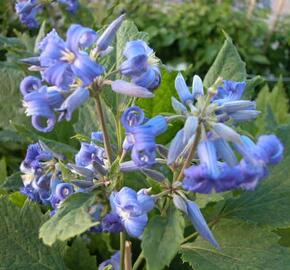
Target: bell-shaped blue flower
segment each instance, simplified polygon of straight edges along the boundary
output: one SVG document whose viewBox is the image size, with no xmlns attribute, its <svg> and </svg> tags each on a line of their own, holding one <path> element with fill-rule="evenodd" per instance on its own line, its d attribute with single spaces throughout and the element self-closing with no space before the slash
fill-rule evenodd
<svg viewBox="0 0 290 270">
<path fill-rule="evenodd" d="M 283 156 L 284 148 L 282 144 L 278 138 L 274 135 L 263 135 L 258 138 L 257 145 L 258 148 L 262 159 L 264 160 L 266 164 L 268 164 L 272 165 L 277 164 L 282 160 Z"/>
<path fill-rule="evenodd" d="M 161 75 L 157 64 L 158 62 L 156 58 L 154 57 L 154 53 L 152 49 L 148 47 L 148 45 L 142 40 L 135 40 L 127 42 L 123 54 L 127 59 L 121 64 L 120 68 L 120 72 L 124 75 L 130 77 L 133 83 L 137 85 L 145 88 L 152 92 L 155 89 L 160 85 L 161 81 Z"/>
<path fill-rule="evenodd" d="M 145 119 L 145 115 L 143 110 L 140 107 L 136 106 L 132 106 L 125 110 L 121 117 L 121 122 L 124 128 L 128 131 L 132 129 L 133 127 L 137 126 L 142 125 Z"/>
<path fill-rule="evenodd" d="M 83 49 L 92 46 L 97 36 L 97 34 L 91 29 L 83 27 L 75 24 L 70 26 L 67 32 L 67 38 L 66 42 L 58 36 L 55 30 L 53 30 L 40 42 L 39 47 L 41 53 L 39 58 L 41 66 L 45 69 L 41 74 L 46 81 L 63 89 L 67 89 L 78 77 L 82 82 L 83 86 L 87 86 L 91 84 L 93 80 L 104 72 L 103 66 L 93 61 Z"/>
<path fill-rule="evenodd" d="M 42 5 L 37 1 L 39 0 L 18 0 L 15 5 L 15 8 L 16 12 L 18 15 L 21 22 L 22 23 L 26 25 L 30 28 L 38 28 L 39 26 L 39 24 L 37 20 L 36 21 L 36 16 L 42 9 Z"/>
<path fill-rule="evenodd" d="M 93 161 L 97 161 L 103 164 L 104 156 L 104 149 L 92 143 L 82 142 L 80 151 L 75 155 L 75 161 L 76 165 L 84 167 L 86 167 L 92 164 Z"/>
<path fill-rule="evenodd" d="M 118 214 L 121 219 L 123 225 L 128 234 L 134 237 L 140 237 L 144 230 L 148 220 L 147 212 L 151 211 L 154 206 L 154 202 L 152 197 L 148 195 L 143 191 L 137 193 L 132 189 L 127 187 L 123 187 L 119 192 L 113 192 L 110 197 L 110 201 L 112 210 L 112 212 Z"/>
</svg>

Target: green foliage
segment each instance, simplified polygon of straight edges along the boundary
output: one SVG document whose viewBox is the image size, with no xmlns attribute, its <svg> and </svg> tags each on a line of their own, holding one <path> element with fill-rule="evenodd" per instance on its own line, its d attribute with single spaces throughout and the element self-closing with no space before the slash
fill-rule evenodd
<svg viewBox="0 0 290 270">
<path fill-rule="evenodd" d="M 142 239 L 142 249 L 147 262 L 148 270 L 158 270 L 162 269 L 167 265 L 169 265 L 171 261 L 175 256 L 183 239 L 184 222 L 183 218 L 181 214 L 178 210 L 171 209 L 168 214 L 168 215 L 164 217 L 156 216 L 150 221 L 145 230 Z"/>
<path fill-rule="evenodd" d="M 16 121 L 23 122 L 27 120 L 22 109 L 21 98 L 19 88 L 20 81 L 24 77 L 24 73 L 12 68 L 0 68 L 0 79 L 1 83 L 0 92 L 0 101 L 2 105 L 0 108 L 0 128 L 6 128 L 10 126 L 11 120 Z M 4 103 L 10 106 L 3 106 Z"/>
<path fill-rule="evenodd" d="M 0 159 L 0 184 L 2 184 L 3 183 L 7 176 L 7 170 L 5 158 L 1 158 L 3 159 Z"/>
<path fill-rule="evenodd" d="M 80 237 L 78 237 L 73 241 L 72 246 L 67 248 L 64 259 L 66 264 L 69 268 L 71 270 L 78 270 L 82 269 L 87 270 L 96 270 L 96 258 L 95 256 L 91 256 L 89 250 L 86 245 L 85 241 Z"/>
<path fill-rule="evenodd" d="M 268 85 L 264 86 L 262 90 L 260 91 L 256 100 L 257 104 L 257 109 L 261 111 L 262 115 L 255 121 L 255 124 L 258 128 L 258 133 L 261 134 L 269 131 L 269 127 L 273 129 L 274 123 L 277 127 L 277 125 L 286 124 L 290 122 L 289 106 L 287 96 L 283 84 L 281 77 L 279 81 L 275 86 L 271 92 Z"/>
<path fill-rule="evenodd" d="M 6 197 L 2 197 L 0 200 L 0 216 L 3 217 L 0 224 L 0 268 L 10 270 L 22 269 L 41 270 L 49 269 L 54 270 L 68 270 L 64 263 L 63 258 L 64 244 L 58 243 L 51 247 L 45 246 L 38 237 L 38 232 L 39 226 L 48 218 L 42 215 L 38 207 L 30 203 L 25 204 L 22 209 L 16 206 Z"/>
<path fill-rule="evenodd" d="M 207 88 L 213 85 L 219 77 L 226 80 L 243 81 L 246 79 L 246 74 L 245 63 L 241 59 L 236 48 L 233 44 L 231 38 L 227 37 L 213 64 L 210 68 L 206 75 L 204 79 L 204 84 Z"/>
<path fill-rule="evenodd" d="M 267 270 L 278 269 L 288 269 L 290 262 L 290 256 L 289 249 L 281 246 L 278 243 L 279 237 L 266 229 L 255 225 L 240 221 L 230 220 L 225 219 L 219 222 L 213 229 L 213 233 L 217 239 L 221 247 L 221 250 L 217 250 L 208 243 L 202 239 L 198 238 L 194 243 L 186 244 L 181 247 L 181 252 L 183 261 L 189 263 L 193 269 L 198 270 L 258 270 L 263 269 Z"/>
<path fill-rule="evenodd" d="M 6 178 L 4 182 L 0 185 L 0 189 L 2 189 L 8 191 L 18 191 L 23 184 L 22 185 L 21 174 L 20 172 L 17 172 L 13 174 Z"/>
<path fill-rule="evenodd" d="M 63 203 L 60 208 L 55 215 L 42 225 L 39 232 L 39 236 L 45 244 L 50 245 L 50 246 L 58 240 L 64 241 L 69 239 L 74 236 L 78 235 L 84 232 L 97 223 L 92 220 L 92 218 L 89 213 L 89 209 L 95 202 L 95 193 L 77 193 L 72 195 L 67 199 Z"/>
</svg>

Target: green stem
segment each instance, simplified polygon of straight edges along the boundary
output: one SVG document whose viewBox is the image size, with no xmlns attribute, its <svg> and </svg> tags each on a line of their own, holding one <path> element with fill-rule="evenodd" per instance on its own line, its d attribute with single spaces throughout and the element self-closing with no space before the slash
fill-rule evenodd
<svg viewBox="0 0 290 270">
<path fill-rule="evenodd" d="M 139 255 L 133 266 L 132 270 L 137 270 L 138 268 L 141 264 L 144 258 L 144 255 L 143 250 Z"/>
<path fill-rule="evenodd" d="M 126 236 L 125 232 L 121 232 L 120 235 L 120 251 L 121 255 L 120 264 L 120 270 L 125 270 L 125 246 Z"/>
<path fill-rule="evenodd" d="M 103 134 L 104 140 L 104 144 L 106 155 L 110 166 L 112 163 L 112 150 L 111 146 L 108 132 L 106 122 L 105 124 L 105 119 L 104 115 L 100 98 L 99 94 L 97 93 L 95 96 L 96 104 L 96 108 L 99 120 Z"/>
<path fill-rule="evenodd" d="M 193 233 L 192 234 L 185 238 L 184 239 L 182 243 L 183 244 L 184 244 L 193 238 L 199 233 L 195 232 Z"/>
<path fill-rule="evenodd" d="M 196 131 L 196 135 L 194 140 L 190 149 L 190 151 L 178 176 L 176 180 L 176 181 L 180 181 L 182 179 L 184 171 L 190 164 L 193 158 L 197 147 L 200 140 L 201 134 L 201 125 L 199 122 L 199 124 Z"/>
</svg>

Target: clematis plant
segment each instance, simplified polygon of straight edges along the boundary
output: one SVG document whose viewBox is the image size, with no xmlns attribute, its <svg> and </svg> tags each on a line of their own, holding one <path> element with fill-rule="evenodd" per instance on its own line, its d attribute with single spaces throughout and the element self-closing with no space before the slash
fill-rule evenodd
<svg viewBox="0 0 290 270">
<path fill-rule="evenodd" d="M 21 191 L 31 200 L 47 206 L 50 211 L 51 219 L 44 224 L 40 231 L 40 236 L 46 244 L 51 244 L 57 240 L 67 240 L 78 234 L 119 234 L 119 250 L 99 265 L 99 269 L 132 269 L 131 246 L 132 238 L 145 240 L 155 229 L 147 223 L 154 215 L 163 217 L 174 211 L 183 220 L 182 214 L 192 225 L 191 232 L 180 244 L 193 240 L 199 235 L 217 249 L 222 249 L 210 228 L 213 224 L 208 225 L 195 199 L 198 194 L 207 194 L 240 190 L 254 190 L 268 174 L 269 167 L 280 162 L 283 157 L 283 145 L 275 135 L 261 135 L 256 142 L 251 137 L 240 134 L 236 127 L 240 122 L 253 120 L 260 115 L 254 101 L 243 99 L 243 95 L 247 85 L 245 81 L 238 82 L 219 77 L 210 87 L 205 87 L 199 75 L 193 75 L 192 88 L 188 86 L 180 72 L 175 79 L 175 89 L 180 99 L 166 95 L 161 98 L 172 99 L 172 106 L 175 112 L 169 115 L 161 113 L 150 118 L 146 116 L 144 109 L 137 105 L 138 99 L 154 97 L 162 80 L 159 61 L 145 40 L 129 40 L 124 44 L 122 52 L 122 61 L 106 61 L 116 49 L 115 37 L 125 19 L 125 15 L 121 15 L 102 31 L 98 32 L 92 29 L 76 24 L 71 25 L 66 34 L 66 39 L 61 38 L 55 29 L 48 33 L 38 44 L 40 54 L 24 61 L 32 65 L 29 69 L 40 73 L 23 79 L 20 87 L 26 114 L 31 117 L 33 127 L 41 132 L 50 132 L 58 122 L 65 120 L 71 121 L 74 112 L 91 98 L 95 100 L 96 108 L 96 120 L 101 128 L 82 141 L 79 150 L 71 160 L 49 148 L 44 142 L 40 141 L 28 147 L 26 156 L 21 165 L 23 184 Z M 90 203 L 79 211 L 91 222 L 89 228 L 81 224 L 77 234 L 56 233 L 53 242 L 47 228 L 52 221 L 53 226 L 58 226 L 66 215 L 77 215 L 74 199 L 80 196 L 91 196 Z M 17 10 L 23 21 L 33 21 L 34 15 L 41 7 L 34 1 L 20 1 L 17 5 Z M 121 101 L 113 121 L 106 116 L 110 108 L 104 102 L 104 95 L 114 96 Z M 158 140 L 177 121 L 182 122 L 182 128 L 173 135 L 169 144 L 159 144 Z M 128 184 L 133 175 L 134 181 L 142 184 L 141 178 L 151 179 L 138 190 Z M 144 257 L 144 250 L 134 263 L 133 269 L 139 269 Z M 67 5 L 70 11 L 76 9 L 72 1 L 57 1 Z M 108 129 L 112 123 L 116 126 L 115 135 Z M 70 204 L 75 206 L 69 211 Z M 156 230 L 163 230 L 159 226 Z"/>
</svg>

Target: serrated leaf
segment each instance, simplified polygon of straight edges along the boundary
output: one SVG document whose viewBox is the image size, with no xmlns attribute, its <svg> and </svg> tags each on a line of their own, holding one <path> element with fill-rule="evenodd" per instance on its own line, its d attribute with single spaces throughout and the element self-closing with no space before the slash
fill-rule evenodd
<svg viewBox="0 0 290 270">
<path fill-rule="evenodd" d="M 42 214 L 40 210 L 37 206 L 30 203 L 25 204 L 22 209 L 16 206 L 9 200 L 5 196 L 0 199 L 0 215 L 2 219 L 0 223 L 0 269 L 11 270 L 25 269 L 34 270 L 67 270 L 63 260 L 63 256 L 64 244 L 58 243 L 52 247 L 45 246 L 38 237 L 38 230 L 40 226 L 46 219 Z"/>
<path fill-rule="evenodd" d="M 148 270 L 160 270 L 169 265 L 172 260 L 175 256 L 178 250 L 183 239 L 184 224 L 184 220 L 181 213 L 173 208 L 172 208 L 166 217 L 155 216 L 148 224 L 145 230 L 142 238 L 142 242 L 141 246 L 145 256 L 148 268 Z"/>
<path fill-rule="evenodd" d="M 79 237 L 73 241 L 72 246 L 67 249 L 65 255 L 64 259 L 67 266 L 71 270 L 95 270 L 97 269 L 96 265 L 97 265 L 96 257 L 95 256 L 91 256 L 89 251 L 84 241 Z"/>
<path fill-rule="evenodd" d="M 202 194 L 198 193 L 197 192 L 195 201 L 199 206 L 200 208 L 204 208 L 208 203 L 213 202 L 217 202 L 224 199 L 222 193 L 203 194 Z"/>
<path fill-rule="evenodd" d="M 288 248 L 283 247 L 278 244 L 279 237 L 266 229 L 255 225 L 240 221 L 230 220 L 225 219 L 221 221 L 214 227 L 213 232 L 221 246 L 221 250 L 217 250 L 208 243 L 200 238 L 199 238 L 193 243 L 183 245 L 181 251 L 183 261 L 189 263 L 193 269 L 198 270 L 257 270 L 290 269 L 290 253 Z"/>
<path fill-rule="evenodd" d="M 257 188 L 256 190 L 242 193 L 240 197 L 227 200 L 221 216 L 232 217 L 263 225 L 268 225 L 274 227 L 286 227 L 290 225 L 289 204 L 290 206 L 290 156 L 287 156 L 282 163 L 270 171 L 269 177 L 264 180 Z"/>
<path fill-rule="evenodd" d="M 263 87 L 261 91 L 260 91 L 256 100 L 257 105 L 257 109 L 261 111 L 262 115 L 255 121 L 255 125 L 257 126 L 259 134 L 270 132 L 272 132 L 274 128 L 274 124 L 279 125 L 289 123 L 290 119 L 288 100 L 283 84 L 282 79 L 280 79 L 271 92 L 267 85 Z"/>
<path fill-rule="evenodd" d="M 20 172 L 16 172 L 8 177 L 6 179 L 0 186 L 0 188 L 5 190 L 8 191 L 18 191 L 23 184 L 22 181 L 21 177 L 21 173 Z"/>
<path fill-rule="evenodd" d="M 64 241 L 69 239 L 74 236 L 79 235 L 87 230 L 96 224 L 93 220 L 91 216 L 88 211 L 90 207 L 95 203 L 96 198 L 94 193 L 89 194 L 87 193 L 75 193 L 65 200 L 55 215 L 42 225 L 39 232 L 39 236 L 43 241 L 46 245 L 51 245 L 58 240 Z"/>
<path fill-rule="evenodd" d="M 246 78 L 246 74 L 245 63 L 241 59 L 238 52 L 231 39 L 227 37 L 213 64 L 206 75 L 203 82 L 205 87 L 209 87 L 213 85 L 216 81 L 218 77 L 222 77 L 225 80 L 244 81 Z"/>
</svg>

